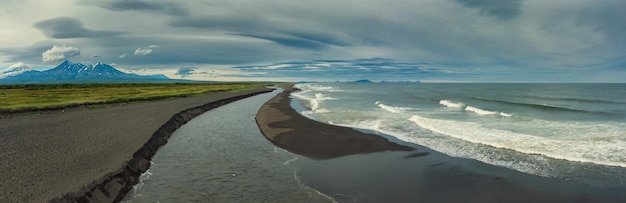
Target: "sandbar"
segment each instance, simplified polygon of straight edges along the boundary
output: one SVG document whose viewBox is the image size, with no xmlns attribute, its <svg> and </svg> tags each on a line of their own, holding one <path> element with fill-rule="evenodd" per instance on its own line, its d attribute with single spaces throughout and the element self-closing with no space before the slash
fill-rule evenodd
<svg viewBox="0 0 626 203">
<path fill-rule="evenodd" d="M 300 166 L 298 175 L 304 184 L 332 197 L 340 202 L 518 202 L 626 202 L 626 190 L 614 188 L 601 188 L 566 180 L 539 176 L 520 172 L 512 169 L 488 164 L 475 160 L 452 157 L 417 144 L 404 142 L 387 135 L 379 135 L 363 130 L 358 130 L 319 122 L 303 116 L 291 107 L 290 93 L 298 90 L 288 86 L 284 91 L 265 103 L 257 113 L 256 119 L 261 131 L 273 144 L 290 152 L 310 158 L 310 161 L 305 161 Z"/>
</svg>

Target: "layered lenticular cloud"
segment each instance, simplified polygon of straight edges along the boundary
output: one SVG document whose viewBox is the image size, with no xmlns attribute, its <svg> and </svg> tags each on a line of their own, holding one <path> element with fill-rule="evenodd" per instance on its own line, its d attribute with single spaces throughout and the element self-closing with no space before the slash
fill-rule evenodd
<svg viewBox="0 0 626 203">
<path fill-rule="evenodd" d="M 32 70 L 32 68 L 28 65 L 21 62 L 17 63 L 4 70 L 0 71 L 0 79 L 16 75 Z"/>
<path fill-rule="evenodd" d="M 64 45 L 60 46 L 55 45 L 50 49 L 42 53 L 42 61 L 45 62 L 56 62 L 66 60 L 70 58 L 71 57 L 80 55 L 80 49 L 75 47 L 69 46 Z"/>
<path fill-rule="evenodd" d="M 70 17 L 58 17 L 50 19 L 41 21 L 35 23 L 34 27 L 40 30 L 47 36 L 51 38 L 63 39 L 72 38 L 89 38 L 108 37 L 116 35 L 122 34 L 122 32 L 109 31 L 105 31 L 91 30 L 84 27 L 82 21 L 81 23 L 79 19 Z"/>
<path fill-rule="evenodd" d="M 373 80 L 406 81 L 411 81 L 435 78 L 442 78 L 461 77 L 468 74 L 471 70 L 457 68 L 457 72 L 448 71 L 443 67 L 424 62 L 402 62 L 391 59 L 383 58 L 371 58 L 367 59 L 343 60 L 320 60 L 277 63 L 265 65 L 245 66 L 236 66 L 235 68 L 247 73 L 255 73 L 247 75 L 250 77 L 269 77 L 267 76 L 295 78 L 305 80 L 312 75 L 317 76 L 315 80 L 322 81 L 329 81 L 342 80 L 340 81 L 367 79 Z"/>
<path fill-rule="evenodd" d="M 115 1 L 102 2 L 98 4 L 97 1 L 91 2 L 89 3 L 95 3 L 99 6 L 103 8 L 109 9 L 113 11 L 144 11 L 148 12 L 159 13 L 172 16 L 184 16 L 189 14 L 189 9 L 185 8 L 174 2 L 166 1 L 153 1 L 131 0 L 119 0 Z"/>
</svg>

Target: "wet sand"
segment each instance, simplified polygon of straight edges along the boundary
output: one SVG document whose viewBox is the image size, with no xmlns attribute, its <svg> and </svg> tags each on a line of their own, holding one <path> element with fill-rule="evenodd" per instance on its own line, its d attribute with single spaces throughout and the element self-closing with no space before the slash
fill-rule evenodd
<svg viewBox="0 0 626 203">
<path fill-rule="evenodd" d="M 299 175 L 305 185 L 312 187 L 332 197 L 339 202 L 565 202 L 626 202 L 626 191 L 617 189 L 594 187 L 570 181 L 543 177 L 522 173 L 511 169 L 490 165 L 474 160 L 452 157 L 416 144 L 403 142 L 387 135 L 379 135 L 375 132 L 357 130 L 330 125 L 311 120 L 301 115 L 292 108 L 289 93 L 297 90 L 288 87 L 287 90 L 265 103 L 256 115 L 257 123 L 265 136 L 274 144 L 291 152 L 311 158 L 307 161 L 302 161 L 299 166 Z"/>
<path fill-rule="evenodd" d="M 154 145 L 145 145 L 154 140 L 164 144 L 167 139 L 163 137 L 153 137 L 158 134 L 167 134 L 164 129 L 171 131 L 201 111 L 221 105 L 230 98 L 253 95 L 271 90 L 264 88 L 230 93 L 215 93 L 202 96 L 166 99 L 162 100 L 129 104 L 123 106 L 92 110 L 78 107 L 49 114 L 25 115 L 0 119 L 0 172 L 0 202 L 44 202 L 67 195 L 59 201 L 68 201 L 75 197 L 87 201 L 110 201 L 116 198 L 125 181 L 119 178 L 120 173 L 140 173 L 139 168 L 145 168 L 146 162 L 156 150 Z M 113 174 L 118 178 L 103 185 L 97 185 Z M 214 104 L 203 109 L 193 108 L 208 104 Z M 128 165 L 129 160 L 136 160 L 133 166 Z M 68 193 L 75 193 L 68 197 Z M 82 195 L 90 198 L 79 197 Z"/>
</svg>

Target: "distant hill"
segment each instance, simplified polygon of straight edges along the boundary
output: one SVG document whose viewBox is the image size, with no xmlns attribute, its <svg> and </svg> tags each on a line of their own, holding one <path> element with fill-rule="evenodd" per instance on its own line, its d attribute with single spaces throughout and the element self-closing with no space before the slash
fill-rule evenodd
<svg viewBox="0 0 626 203">
<path fill-rule="evenodd" d="M 148 76 L 125 73 L 107 64 L 99 63 L 87 65 L 80 63 L 73 63 L 69 61 L 65 61 L 56 67 L 48 70 L 42 71 L 32 70 L 16 72 L 14 69 L 2 71 L 14 73 L 0 79 L 0 84 L 41 84 L 64 83 L 107 83 L 130 82 L 162 82 L 170 80 L 167 76 L 161 74 L 157 75 L 146 75 Z"/>
<path fill-rule="evenodd" d="M 371 83 L 373 82 L 367 79 L 360 79 L 362 80 L 357 80 L 352 83 Z"/>
</svg>

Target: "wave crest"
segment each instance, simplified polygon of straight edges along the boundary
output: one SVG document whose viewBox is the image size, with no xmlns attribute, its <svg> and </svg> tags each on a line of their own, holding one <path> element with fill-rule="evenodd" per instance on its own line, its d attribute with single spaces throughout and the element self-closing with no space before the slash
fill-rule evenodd
<svg viewBox="0 0 626 203">
<path fill-rule="evenodd" d="M 440 99 L 439 104 L 452 108 L 462 108 L 466 105 L 465 104 L 458 102 L 460 103 L 456 103 L 449 100 L 441 100 Z"/>
<path fill-rule="evenodd" d="M 507 113 L 487 110 L 478 108 L 473 106 L 470 106 L 460 102 L 453 102 L 449 100 L 440 100 L 439 102 L 440 104 L 450 108 L 464 109 L 466 111 L 475 113 L 479 115 L 498 115 L 504 117 L 510 117 L 513 115 Z"/>
<path fill-rule="evenodd" d="M 406 107 L 399 107 L 387 105 L 382 103 L 383 102 L 378 101 L 374 103 L 376 104 L 375 105 L 382 109 L 391 113 L 400 113 L 404 111 L 411 110 L 414 108 Z"/>
</svg>

